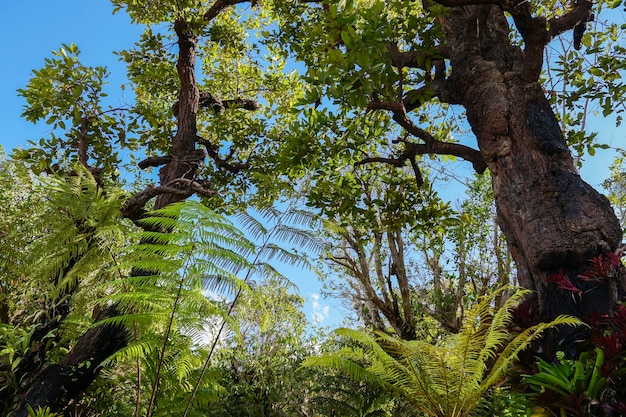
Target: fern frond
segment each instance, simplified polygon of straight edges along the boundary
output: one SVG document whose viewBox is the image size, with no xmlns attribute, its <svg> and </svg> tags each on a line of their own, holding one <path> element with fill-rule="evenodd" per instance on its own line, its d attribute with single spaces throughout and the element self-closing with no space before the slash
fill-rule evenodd
<svg viewBox="0 0 626 417">
<path fill-rule="evenodd" d="M 539 339 L 546 330 L 559 326 L 584 326 L 586 325 L 577 318 L 565 315 L 561 315 L 549 323 L 540 323 L 525 330 L 519 334 L 507 345 L 487 376 L 485 383 L 494 383 L 504 375 L 519 353 L 525 349 L 533 342 Z"/>
<path fill-rule="evenodd" d="M 251 215 L 247 212 L 241 212 L 236 217 L 238 221 L 242 227 L 252 239 L 256 240 L 261 238 L 267 235 L 268 231 L 267 227 L 258 219 Z"/>
<path fill-rule="evenodd" d="M 285 249 L 273 243 L 268 243 L 261 248 L 258 254 L 258 257 L 267 261 L 277 260 L 279 262 L 287 265 L 301 268 L 310 269 L 311 267 L 309 260 L 291 251 Z"/>
<path fill-rule="evenodd" d="M 295 208 L 291 208 L 285 212 L 284 215 L 285 222 L 309 228 L 316 228 L 319 224 L 320 220 L 318 215 L 309 211 Z"/>
<path fill-rule="evenodd" d="M 325 243 L 318 239 L 312 232 L 283 224 L 279 224 L 273 230 L 277 240 L 291 244 L 310 252 L 314 253 L 321 253 L 325 247 Z"/>
<path fill-rule="evenodd" d="M 511 320 L 511 310 L 528 292 L 519 289 L 495 312 L 491 306 L 495 296 L 511 288 L 503 288 L 483 298 L 466 313 L 465 321 L 459 334 L 448 336 L 440 345 L 431 345 L 422 341 L 405 341 L 378 331 L 374 336 L 354 330 L 338 329 L 335 333 L 345 341 L 345 347 L 334 353 L 307 360 L 304 365 L 324 366 L 344 372 L 356 381 L 381 383 L 401 396 L 418 410 L 428 415 L 445 417 L 468 416 L 477 405 L 487 390 L 499 382 L 516 359 L 518 354 L 534 341 L 538 339 L 545 330 L 561 325 L 580 325 L 580 320 L 571 317 L 561 316 L 549 323 L 542 323 L 532 327 L 512 338 L 505 327 Z M 487 365 L 495 359 L 494 365 L 488 370 Z"/>
<path fill-rule="evenodd" d="M 333 355 L 325 355 L 323 356 L 311 357 L 306 359 L 302 364 L 303 367 L 325 367 L 343 372 L 355 381 L 359 381 L 380 384 L 383 382 L 374 374 L 370 372 L 364 367 L 357 364 L 354 361 Z"/>
</svg>

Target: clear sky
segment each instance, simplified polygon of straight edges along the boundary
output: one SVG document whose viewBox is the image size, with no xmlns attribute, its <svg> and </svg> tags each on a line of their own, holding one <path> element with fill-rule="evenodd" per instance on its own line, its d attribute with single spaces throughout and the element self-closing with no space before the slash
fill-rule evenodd
<svg viewBox="0 0 626 417">
<path fill-rule="evenodd" d="M 142 31 L 140 27 L 131 25 L 127 16 L 122 12 L 112 16 L 112 5 L 106 0 L 36 0 L 32 1 L 8 1 L 4 2 L 0 35 L 4 41 L 2 64 L 0 68 L 0 124 L 3 128 L 0 134 L 0 142 L 7 152 L 17 146 L 25 146 L 28 139 L 38 139 L 46 134 L 46 126 L 36 127 L 20 118 L 25 101 L 17 96 L 16 89 L 25 87 L 30 77 L 31 70 L 42 67 L 44 58 L 51 56 L 51 51 L 61 48 L 62 43 L 75 43 L 81 50 L 81 63 L 91 66 L 106 66 L 111 73 L 110 88 L 118 89 L 124 78 L 125 72 L 124 67 L 113 54 L 113 51 L 131 47 Z"/>
<path fill-rule="evenodd" d="M 106 0 L 53 0 L 13 1 L 5 0 L 2 12 L 3 20 L 0 26 L 0 38 L 4 40 L 2 62 L 0 69 L 0 143 L 7 152 L 17 146 L 26 146 L 28 139 L 36 140 L 47 134 L 47 125 L 34 126 L 20 117 L 25 102 L 15 91 L 26 86 L 32 69 L 42 67 L 44 58 L 50 56 L 51 51 L 60 48 L 62 43 L 75 43 L 81 50 L 81 63 L 91 66 L 106 66 L 111 73 L 109 91 L 111 97 L 120 97 L 119 87 L 124 81 L 125 68 L 112 52 L 132 47 L 140 35 L 142 28 L 131 24 L 124 11 L 112 16 L 112 5 Z M 342 311 L 335 306 L 327 310 L 323 298 L 316 298 L 320 286 L 310 274 L 304 274 L 299 278 L 294 279 L 307 301 L 306 312 L 309 319 L 316 313 L 328 317 L 344 315 Z M 608 175 L 608 167 L 612 161 L 612 152 L 600 150 L 594 158 L 588 158 L 582 172 L 585 179 L 594 186 L 598 186 Z M 615 128 L 613 123 L 596 117 L 590 121 L 591 128 L 599 130 L 600 141 L 615 147 L 625 147 L 626 127 Z"/>
</svg>

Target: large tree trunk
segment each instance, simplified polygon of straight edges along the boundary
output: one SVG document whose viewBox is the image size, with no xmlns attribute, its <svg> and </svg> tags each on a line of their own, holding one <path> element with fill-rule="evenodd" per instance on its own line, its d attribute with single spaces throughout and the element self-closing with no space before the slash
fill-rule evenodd
<svg viewBox="0 0 626 417">
<path fill-rule="evenodd" d="M 56 364 L 49 364 L 43 367 L 23 390 L 16 408 L 12 417 L 25 417 L 29 416 L 27 405 L 35 410 L 39 407 L 50 407 L 51 411 L 56 412 L 60 411 L 72 400 L 76 398 L 87 388 L 100 372 L 102 362 L 126 345 L 126 331 L 122 326 L 106 325 L 93 328 L 87 331 L 67 355 Z M 117 315 L 114 305 L 101 313 L 99 320 Z"/>
<path fill-rule="evenodd" d="M 67 355 L 57 364 L 45 365 L 22 391 L 16 408 L 11 417 L 28 417 L 27 405 L 35 408 L 49 406 L 52 412 L 61 412 L 70 401 L 78 398 L 98 376 L 103 361 L 126 345 L 127 330 L 122 326 L 105 325 L 95 327 L 86 332 Z M 204 152 L 196 149 L 196 119 L 198 108 L 199 94 L 195 76 L 195 57 L 196 37 L 183 19 L 175 22 L 174 28 L 178 37 L 179 53 L 178 72 L 181 83 L 178 117 L 178 130 L 172 145 L 172 154 L 168 164 L 163 167 L 160 173 L 161 189 L 150 188 L 135 203 L 137 207 L 128 211 L 133 217 L 141 214 L 143 205 L 151 197 L 158 195 L 154 208 L 158 209 L 191 196 L 196 190 L 189 188 L 190 180 L 194 178 L 198 164 L 205 156 Z M 104 318 L 111 317 L 118 313 L 114 306 L 107 309 Z"/>
<path fill-rule="evenodd" d="M 513 16 L 525 39 L 525 50 L 510 44 L 508 24 L 503 11 L 494 5 L 453 7 L 444 22 L 451 73 L 447 90 L 458 92 L 450 95 L 451 101 L 465 106 L 470 125 L 477 138 L 480 151 L 490 170 L 499 220 L 516 263 L 521 285 L 537 291 L 540 312 L 543 318 L 550 319 L 563 312 L 583 318 L 593 311 L 606 312 L 615 306 L 623 290 L 624 278 L 621 272 L 600 282 L 582 282 L 577 276 L 588 267 L 590 258 L 601 253 L 614 252 L 620 245 L 622 236 L 619 223 L 607 199 L 582 180 L 577 171 L 559 125 L 538 81 L 544 45 L 548 40 L 545 21 L 527 20 L 528 15 Z M 550 275 L 561 271 L 583 292 L 577 293 L 560 289 L 550 281 Z"/>
</svg>

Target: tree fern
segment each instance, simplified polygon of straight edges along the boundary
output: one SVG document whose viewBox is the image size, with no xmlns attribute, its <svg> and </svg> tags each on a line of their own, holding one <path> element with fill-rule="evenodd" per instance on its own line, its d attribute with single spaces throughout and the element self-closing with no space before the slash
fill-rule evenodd
<svg viewBox="0 0 626 417">
<path fill-rule="evenodd" d="M 491 306 L 494 298 L 507 289 L 503 288 L 482 299 L 467 313 L 461 331 L 444 339 L 440 344 L 434 345 L 420 341 L 404 341 L 380 332 L 373 335 L 351 329 L 338 329 L 336 333 L 353 343 L 335 353 L 310 358 L 305 362 L 305 366 L 322 366 L 344 371 L 355 380 L 384 384 L 417 410 L 431 416 L 444 417 L 469 416 L 488 389 L 500 382 L 519 353 L 547 329 L 559 325 L 580 325 L 577 319 L 561 316 L 549 323 L 543 323 L 528 329 L 514 337 L 510 336 L 505 327 L 511 320 L 510 310 L 527 292 L 518 289 L 499 310 L 493 311 Z"/>
<path fill-rule="evenodd" d="M 295 244 L 309 251 L 321 251 L 321 243 L 310 230 L 315 217 L 305 212 L 288 207 L 284 213 L 273 206 L 260 211 L 263 221 L 245 212 L 240 213 L 238 219 L 245 229 L 249 230 L 254 240 L 254 249 L 250 256 L 250 263 L 246 271 L 241 271 L 243 284 L 248 284 L 257 279 L 271 279 L 279 285 L 291 285 L 291 281 L 277 270 L 270 262 L 274 257 L 292 266 L 296 265 L 309 265 L 306 256 L 300 255 L 295 248 L 286 250 L 280 243 L 286 243 Z M 227 320 L 232 318 L 233 311 L 243 293 L 244 286 L 241 286 L 230 303 L 222 324 L 218 329 L 205 361 L 202 372 L 193 390 L 183 413 L 183 417 L 188 415 L 191 403 L 195 396 L 204 373 L 208 368 L 222 333 L 226 328 Z M 263 307 L 264 303 L 260 297 L 258 306 Z M 304 228 L 294 226 L 305 226 Z"/>
<path fill-rule="evenodd" d="M 189 386 L 185 414 L 194 412 L 209 392 L 216 392 L 215 380 L 206 377 L 210 360 L 226 329 L 236 333 L 238 325 L 232 311 L 241 296 L 258 306 L 262 313 L 264 306 L 258 284 L 265 280 L 272 280 L 279 285 L 291 284 L 274 266 L 276 260 L 292 265 L 305 265 L 307 260 L 294 249 L 285 249 L 279 243 L 305 245 L 309 251 L 316 245 L 315 237 L 311 233 L 285 223 L 287 216 L 276 210 L 267 210 L 262 221 L 248 215 L 241 215 L 239 223 L 244 224 L 260 242 L 251 242 L 231 222 L 209 210 L 199 202 L 189 201 L 171 205 L 150 215 L 139 223 L 146 229 L 138 233 L 115 269 L 119 278 L 102 286 L 101 291 L 109 294 L 101 302 L 115 303 L 123 314 L 101 322 L 128 326 L 135 339 L 111 359 L 120 363 L 137 362 L 137 393 L 143 397 L 135 414 L 166 415 L 174 403 L 180 409 L 180 399 L 169 386 L 174 379 Z M 207 329 L 212 342 L 207 347 Z M 299 222 L 307 216 L 299 215 Z"/>
<path fill-rule="evenodd" d="M 100 188 L 91 174 L 82 166 L 76 164 L 71 175 L 65 178 L 53 176 L 32 177 L 22 176 L 17 165 L 14 172 L 36 200 L 11 201 L 4 213 L 21 205 L 19 222 L 12 216 L 2 217 L 8 226 L 0 229 L 13 231 L 2 240 L 2 254 L 12 257 L 10 261 L 2 263 L 0 282 L 11 284 L 6 296 L 13 299 L 5 321 L 0 351 L 20 352 L 11 359 L 11 368 L 6 370 L 0 362 L 0 380 L 6 376 L 23 384 L 42 367 L 60 360 L 75 341 L 77 334 L 91 325 L 91 317 L 98 312 L 93 310 L 98 288 L 95 284 L 111 280 L 110 268 L 115 262 L 116 254 L 126 241 L 128 226 L 121 222 L 120 207 L 123 201 L 123 191 L 112 188 L 106 193 Z M 19 391 L 19 385 L 12 388 Z"/>
<path fill-rule="evenodd" d="M 198 202 L 188 201 L 167 206 L 141 221 L 145 231 L 137 233 L 134 244 L 130 246 L 116 269 L 119 278 L 103 287 L 109 294 L 102 302 L 117 304 L 122 314 L 104 322 L 126 325 L 133 332 L 135 340 L 117 354 L 114 360 L 133 359 L 144 361 L 143 375 L 151 381 L 145 415 L 159 415 L 174 402 L 172 389 L 158 388 L 173 377 L 181 383 L 183 377 L 191 377 L 202 362 L 199 356 L 202 351 L 198 346 L 193 348 L 193 337 L 212 323 L 213 318 L 226 316 L 221 299 L 245 287 L 245 283 L 235 273 L 250 266 L 246 257 L 254 248 L 230 221 L 214 213 Z M 212 383 L 205 381 L 203 386 L 207 389 Z"/>
</svg>

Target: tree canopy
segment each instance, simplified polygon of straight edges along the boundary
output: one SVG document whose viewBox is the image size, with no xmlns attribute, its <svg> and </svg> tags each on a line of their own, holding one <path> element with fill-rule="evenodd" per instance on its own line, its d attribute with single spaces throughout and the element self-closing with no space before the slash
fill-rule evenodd
<svg viewBox="0 0 626 417">
<path fill-rule="evenodd" d="M 516 402 L 515 381 L 538 391 L 531 405 L 562 412 L 610 415 L 626 408 L 626 392 L 620 387 L 626 270 L 621 263 L 623 215 L 618 219 L 611 204 L 623 209 L 621 159 L 616 160 L 606 187 L 610 200 L 580 178 L 578 169 L 586 157 L 607 146 L 587 125 L 596 113 L 620 125 L 624 108 L 624 45 L 621 1 L 406 0 L 214 0 L 111 0 L 115 13 L 126 13 L 144 33 L 117 56 L 127 67 L 129 103 L 111 105 L 106 66 L 83 66 L 76 43 L 61 44 L 18 92 L 25 99 L 24 120 L 49 125 L 49 133 L 1 161 L 3 201 L 0 312 L 0 392 L 6 393 L 0 407 L 12 416 L 64 414 L 119 415 L 224 414 L 226 407 L 253 415 L 385 415 L 431 413 L 400 384 L 406 375 L 423 384 L 425 374 L 405 371 L 417 361 L 413 346 L 435 346 L 440 339 L 468 342 L 467 329 L 477 330 L 480 374 L 493 375 L 468 403 L 441 415 L 467 415 L 485 396 Z M 348 340 L 322 341 L 305 332 L 300 300 L 275 262 L 309 267 L 315 257 L 328 285 L 352 304 L 362 331 L 343 331 Z M 347 372 L 340 366 L 318 375 L 329 385 L 307 383 L 315 369 L 299 367 L 305 357 L 340 344 L 338 360 L 352 359 L 349 369 L 377 369 L 383 356 L 389 373 Z M 470 167 L 477 175 L 467 180 L 467 198 L 455 206 L 438 191 L 450 163 Z M 582 384 L 545 397 L 546 377 L 571 365 Z M 464 371 L 454 355 L 440 358 L 440 369 Z M 533 329 L 545 329 L 553 319 L 569 325 L 535 338 Z M 435 383 L 415 395 L 450 395 Z M 491 384 L 510 371 L 504 395 Z M 508 286 L 511 282 L 529 290 L 524 299 Z M 359 402 L 353 393 L 370 392 L 373 401 Z M 547 366 L 545 361 L 558 361 L 564 368 Z M 486 328 L 498 336 L 481 338 Z"/>
</svg>

